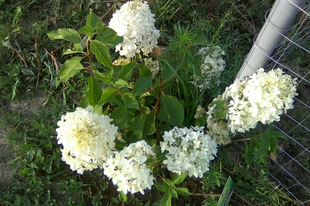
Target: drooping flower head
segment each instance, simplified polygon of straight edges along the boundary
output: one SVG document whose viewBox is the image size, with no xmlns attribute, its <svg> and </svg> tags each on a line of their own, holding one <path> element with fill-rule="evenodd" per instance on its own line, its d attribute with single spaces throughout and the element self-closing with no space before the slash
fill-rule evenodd
<svg viewBox="0 0 310 206">
<path fill-rule="evenodd" d="M 129 192 L 133 194 L 139 192 L 143 195 L 146 188 L 151 189 L 153 182 L 155 179 L 151 173 L 150 169 L 146 166 L 146 162 L 149 157 L 155 156 L 155 154 L 152 150 L 150 146 L 143 140 L 131 144 L 127 147 L 125 147 L 119 152 L 115 151 L 109 159 L 104 165 L 104 174 L 112 180 L 113 184 L 117 185 L 118 189 L 116 190 L 125 193 Z"/>
<path fill-rule="evenodd" d="M 105 162 L 112 153 L 115 146 L 115 138 L 118 128 L 110 123 L 112 120 L 108 116 L 102 115 L 100 116 L 93 112 L 93 108 L 90 106 L 85 109 L 81 108 L 77 108 L 75 112 L 69 112 L 61 117 L 57 124 L 58 128 L 56 129 L 58 144 L 62 144 L 63 147 L 62 152 L 62 160 L 68 164 L 72 170 L 80 174 L 83 174 L 84 170 L 92 170 L 102 166 L 103 162 Z"/>
<path fill-rule="evenodd" d="M 229 126 L 232 132 L 236 131 L 240 132 L 244 132 L 256 127 L 257 122 L 260 122 L 264 124 L 269 124 L 275 121 L 279 121 L 281 114 L 289 109 L 293 108 L 293 97 L 297 95 L 296 90 L 296 79 L 292 79 L 289 75 L 285 74 L 281 69 L 273 70 L 266 73 L 262 68 L 247 79 L 241 80 L 237 79 L 230 87 L 226 88 L 226 90 L 223 94 L 223 99 L 229 100 L 229 109 L 228 114 L 229 122 Z"/>
<path fill-rule="evenodd" d="M 155 27 L 155 21 L 154 16 L 151 12 L 148 4 L 139 0 L 131 1 L 125 3 L 119 10 L 114 13 L 112 18 L 109 23 L 109 27 L 117 32 L 117 35 L 123 36 L 124 41 L 116 46 L 116 52 L 119 52 L 121 56 L 125 56 L 126 58 L 130 58 L 134 57 L 136 53 L 143 52 L 143 55 L 147 56 L 152 52 L 153 48 L 157 46 L 158 42 L 158 39 L 160 35 L 159 31 Z"/>
<path fill-rule="evenodd" d="M 168 151 L 166 155 L 167 159 L 163 161 L 169 171 L 179 174 L 183 173 L 188 172 L 188 176 L 193 176 L 197 178 L 201 178 L 205 172 L 209 171 L 209 165 L 210 161 L 214 159 L 216 155 L 217 151 L 217 144 L 212 140 L 210 136 L 204 133 L 204 127 L 200 127 L 182 128 L 175 127 L 169 131 L 164 133 L 162 142 L 160 142 L 161 150 L 162 153 Z"/>
<path fill-rule="evenodd" d="M 208 132 L 213 138 L 213 134 L 217 134 L 219 135 L 214 137 L 218 144 L 225 144 L 230 142 L 228 138 L 237 132 L 243 133 L 251 129 L 255 128 L 258 122 L 265 124 L 269 124 L 275 121 L 279 121 L 281 114 L 289 109 L 293 108 L 293 98 L 297 95 L 296 90 L 296 79 L 292 79 L 289 75 L 285 74 L 281 69 L 273 70 L 266 73 L 261 67 L 256 73 L 249 77 L 244 79 L 236 79 L 233 84 L 226 88 L 225 92 L 213 101 L 210 105 L 214 106 L 207 114 L 208 127 Z M 221 102 L 227 108 L 220 108 L 214 104 L 216 102 Z M 223 115 L 220 119 L 215 116 L 216 112 L 222 112 Z M 230 131 L 221 131 L 217 128 L 220 124 L 223 130 L 227 129 Z M 223 113 L 225 109 L 227 110 L 225 114 Z"/>
</svg>

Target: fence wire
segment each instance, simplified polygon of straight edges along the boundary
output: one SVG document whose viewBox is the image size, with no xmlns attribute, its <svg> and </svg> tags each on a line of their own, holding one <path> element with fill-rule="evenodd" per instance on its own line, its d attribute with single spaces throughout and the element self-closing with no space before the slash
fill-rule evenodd
<svg viewBox="0 0 310 206">
<path fill-rule="evenodd" d="M 297 89 L 298 95 L 294 100 L 294 109 L 290 110 L 285 114 L 281 116 L 281 121 L 273 124 L 275 128 L 284 134 L 285 139 L 279 139 L 279 147 L 276 155 L 270 158 L 270 178 L 281 188 L 286 192 L 301 205 L 310 205 L 310 3 L 309 0 L 303 8 L 299 8 L 300 11 L 294 20 L 291 26 L 287 32 L 283 34 L 283 38 L 269 59 L 264 68 L 267 70 L 280 68 L 293 77 L 297 79 L 298 84 Z"/>
</svg>

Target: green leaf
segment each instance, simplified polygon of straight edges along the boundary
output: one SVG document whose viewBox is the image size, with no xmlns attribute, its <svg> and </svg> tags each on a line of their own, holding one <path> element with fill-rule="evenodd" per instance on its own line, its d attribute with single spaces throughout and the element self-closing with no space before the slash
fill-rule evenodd
<svg viewBox="0 0 310 206">
<path fill-rule="evenodd" d="M 184 117 L 184 110 L 181 104 L 178 100 L 178 99 L 174 97 L 169 95 L 164 95 L 166 96 L 162 96 L 162 102 L 164 110 L 167 115 L 169 123 L 175 126 L 181 127 Z"/>
<path fill-rule="evenodd" d="M 260 147 L 256 153 L 255 154 L 255 160 L 258 160 L 268 155 L 267 154 L 267 153 L 269 149 L 269 145 L 270 145 L 269 139 L 267 135 L 262 135 L 261 138 L 261 143 Z"/>
<path fill-rule="evenodd" d="M 214 117 L 218 119 L 224 119 L 225 118 L 228 111 L 220 109 L 216 109 L 215 112 Z"/>
<path fill-rule="evenodd" d="M 143 137 L 142 133 L 145 120 L 146 116 L 143 114 L 139 114 L 138 116 L 133 119 L 131 124 L 129 128 L 128 129 L 128 130 L 133 131 L 136 135 L 138 139 L 142 139 Z"/>
<path fill-rule="evenodd" d="M 187 176 L 187 173 L 184 173 L 180 175 L 174 174 L 176 175 L 172 178 L 174 179 L 172 180 L 174 185 L 182 183 Z"/>
<path fill-rule="evenodd" d="M 82 57 L 71 57 L 73 58 L 69 59 L 61 66 L 60 71 L 59 78 L 60 76 L 60 81 L 66 81 L 71 77 L 73 76 L 78 72 L 84 68 L 82 64 L 80 62 L 82 59 Z"/>
<path fill-rule="evenodd" d="M 134 66 L 135 68 L 135 61 L 131 61 L 130 63 L 123 66 L 122 69 L 118 75 L 119 80 L 120 79 L 124 79 L 122 80 L 127 81 L 132 77 Z"/>
<path fill-rule="evenodd" d="M 176 192 L 181 195 L 183 196 L 187 196 L 186 197 L 191 195 L 193 194 L 189 192 L 187 188 L 182 188 L 179 187 L 175 188 Z"/>
<path fill-rule="evenodd" d="M 155 184 L 156 189 L 162 192 L 165 192 L 169 190 L 169 185 L 165 184 L 166 185 Z"/>
<path fill-rule="evenodd" d="M 94 30 L 92 26 L 88 25 L 84 26 L 78 31 L 79 34 L 83 34 L 88 36 L 92 38 L 94 35 Z"/>
<path fill-rule="evenodd" d="M 78 43 L 82 41 L 82 40 L 78 32 L 75 30 L 67 28 L 62 28 L 64 29 L 59 29 L 55 31 L 53 31 L 47 34 L 50 39 L 52 40 L 61 39 L 75 43 Z"/>
<path fill-rule="evenodd" d="M 97 15 L 93 13 L 92 9 L 90 9 L 90 12 L 87 18 L 86 26 L 87 24 L 87 26 L 91 26 L 93 30 L 95 30 L 97 26 L 98 22 L 98 17 Z"/>
<path fill-rule="evenodd" d="M 115 82 L 115 86 L 119 88 L 121 88 L 128 87 L 128 83 L 125 81 L 121 79 L 119 79 Z"/>
<path fill-rule="evenodd" d="M 108 49 L 105 44 L 99 41 L 95 40 L 93 40 L 90 45 L 90 49 L 92 53 L 94 53 L 97 60 L 105 66 L 109 68 L 113 69 L 113 66 L 110 57 Z"/>
<path fill-rule="evenodd" d="M 170 191 L 168 191 L 170 190 L 166 191 L 164 196 L 162 200 L 161 199 L 161 204 L 159 205 L 164 206 L 171 206 L 171 202 L 172 196 Z"/>
<path fill-rule="evenodd" d="M 147 116 L 146 114 L 146 119 L 144 125 L 143 133 L 143 137 L 146 137 L 155 133 L 156 132 L 155 121 L 156 112 L 154 108 Z"/>
<path fill-rule="evenodd" d="M 142 77 L 138 79 L 135 84 L 132 91 L 133 95 L 138 96 L 139 96 L 146 92 L 146 89 L 151 87 L 152 85 L 152 78 L 150 77 Z"/>
<path fill-rule="evenodd" d="M 81 99 L 79 103 L 79 106 L 83 108 L 85 108 L 89 105 L 89 101 L 87 95 L 88 94 L 84 94 Z"/>
<path fill-rule="evenodd" d="M 223 101 L 217 100 L 219 101 L 216 101 L 212 102 L 210 106 L 213 107 L 211 106 L 216 105 L 216 109 L 223 109 L 227 107 L 226 103 Z"/>
<path fill-rule="evenodd" d="M 176 190 L 172 189 L 170 190 L 172 197 L 173 197 L 177 199 L 178 199 L 178 192 L 177 194 Z"/>
<path fill-rule="evenodd" d="M 123 37 L 117 36 L 116 32 L 110 28 L 105 26 L 104 25 L 102 32 L 97 35 L 96 40 L 98 40 L 105 44 L 109 49 L 111 49 L 115 47 L 117 45 L 123 42 Z"/>
<path fill-rule="evenodd" d="M 97 70 L 93 70 L 94 76 L 97 79 L 108 85 L 114 85 L 113 78 L 111 75 L 103 73 L 101 73 Z"/>
<path fill-rule="evenodd" d="M 10 49 L 14 49 L 13 48 L 11 44 L 9 41 L 10 40 L 3 40 L 2 43 L 2 45 Z"/>
<path fill-rule="evenodd" d="M 129 108 L 134 108 L 132 109 L 140 110 L 138 101 L 137 100 L 135 96 L 131 93 L 125 93 L 122 97 L 122 98 L 124 102 L 126 107 Z"/>
<path fill-rule="evenodd" d="M 167 81 L 171 79 L 171 78 L 175 76 L 177 71 L 170 65 L 167 61 L 161 60 L 165 62 L 165 64 L 163 66 L 161 74 L 162 78 L 163 81 Z"/>
<path fill-rule="evenodd" d="M 113 119 L 113 123 L 117 126 L 120 128 L 118 129 L 125 129 L 127 126 L 128 119 L 127 114 L 128 112 L 126 107 L 122 106 L 117 108 L 111 113 L 110 117 Z"/>
<path fill-rule="evenodd" d="M 118 91 L 114 88 L 110 88 L 106 89 L 103 93 L 103 94 L 98 102 L 98 105 L 102 105 L 101 106 L 105 104 L 108 100 L 110 98 L 114 96 L 117 92 Z"/>
<path fill-rule="evenodd" d="M 97 79 L 96 79 L 92 76 L 90 76 L 88 80 L 88 88 L 87 95 L 90 105 L 95 106 L 101 98 L 102 94 L 102 89 L 101 85 L 98 81 Z"/>
<path fill-rule="evenodd" d="M 143 64 L 138 64 L 140 77 L 151 77 L 152 75 L 152 74 L 149 68 L 148 68 Z"/>
<path fill-rule="evenodd" d="M 77 53 L 81 53 L 83 52 L 83 48 L 81 44 L 79 43 L 75 43 L 74 42 L 73 47 L 72 49 L 68 49 L 63 52 L 63 55 L 73 54 Z"/>
<path fill-rule="evenodd" d="M 102 106 L 101 106 L 97 104 L 93 107 L 93 112 L 99 114 L 97 115 L 102 115 Z"/>
<path fill-rule="evenodd" d="M 246 150 L 244 156 L 244 158 L 247 164 L 250 165 L 251 165 L 253 158 L 253 148 L 252 150 L 251 145 L 248 141 L 246 144 Z"/>
<path fill-rule="evenodd" d="M 122 192 L 120 192 L 118 196 L 121 203 L 122 201 L 123 203 L 127 201 L 127 195 Z"/>
<path fill-rule="evenodd" d="M 270 150 L 273 154 L 274 153 L 277 151 L 278 147 L 277 141 L 276 137 L 272 136 L 269 137 L 270 143 Z"/>
</svg>

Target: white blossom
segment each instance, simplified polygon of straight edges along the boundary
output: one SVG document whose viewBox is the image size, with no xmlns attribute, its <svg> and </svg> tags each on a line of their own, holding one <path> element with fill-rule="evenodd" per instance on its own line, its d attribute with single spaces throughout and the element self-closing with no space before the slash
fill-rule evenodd
<svg viewBox="0 0 310 206">
<path fill-rule="evenodd" d="M 211 47 L 203 47 L 198 51 L 198 55 L 201 55 L 202 57 L 201 73 L 196 74 L 192 77 L 193 81 L 190 82 L 193 84 L 197 84 L 200 90 L 214 88 L 212 87 L 217 86 L 221 83 L 220 82 L 219 78 L 222 72 L 225 68 L 225 64 L 226 64 L 222 57 L 226 54 L 225 53 L 219 46 L 215 46 Z"/>
<path fill-rule="evenodd" d="M 232 136 L 237 132 L 243 133 L 251 129 L 255 128 L 258 122 L 265 124 L 269 124 L 275 121 L 279 121 L 281 114 L 289 109 L 293 108 L 293 97 L 297 95 L 296 90 L 296 79 L 292 79 L 289 75 L 285 74 L 281 69 L 273 70 L 266 73 L 261 67 L 256 73 L 249 77 L 244 79 L 236 79 L 233 84 L 226 88 L 225 92 L 212 102 L 221 101 L 227 105 L 227 112 L 224 118 L 218 119 L 215 118 L 216 107 L 210 108 L 210 110 L 207 114 L 208 132 L 215 140 L 218 144 L 226 144 L 230 142 L 228 138 Z"/>
<path fill-rule="evenodd" d="M 130 58 L 134 57 L 136 53 L 142 52 L 146 57 L 152 52 L 153 48 L 157 46 L 158 42 L 158 39 L 160 35 L 159 31 L 155 27 L 155 21 L 154 17 L 155 15 L 151 13 L 149 6 L 146 2 L 136 0 L 134 1 L 130 1 L 123 4 L 120 10 L 116 11 L 113 15 L 109 23 L 110 28 L 116 31 L 117 35 L 123 36 L 123 42 L 116 46 L 116 52 L 119 52 L 121 56 L 125 56 L 126 58 Z"/>
<path fill-rule="evenodd" d="M 260 122 L 264 124 L 269 124 L 275 121 L 279 121 L 281 114 L 289 109 L 293 108 L 293 97 L 297 95 L 296 90 L 296 79 L 293 80 L 290 76 L 286 74 L 280 69 L 272 70 L 267 73 L 261 68 L 254 74 L 247 79 L 241 80 L 237 79 L 230 87 L 226 88 L 226 90 L 223 94 L 223 99 L 229 100 L 229 109 L 228 114 L 229 122 L 229 126 L 232 132 L 244 132 L 256 127 L 256 123 Z"/>
<path fill-rule="evenodd" d="M 104 174 L 112 180 L 113 184 L 117 185 L 118 189 L 116 190 L 121 192 L 122 191 L 125 195 L 129 192 L 133 194 L 139 192 L 143 195 L 146 188 L 151 189 L 153 182 L 155 179 L 151 173 L 151 170 L 146 166 L 146 162 L 149 157 L 155 156 L 155 154 L 150 146 L 143 140 L 134 143 L 130 144 L 128 147 L 124 147 L 120 152 L 114 151 L 108 160 L 104 165 Z"/>
<path fill-rule="evenodd" d="M 57 124 L 58 128 L 56 129 L 58 144 L 62 144 L 63 147 L 62 152 L 62 160 L 66 162 L 70 166 L 71 170 L 76 171 L 80 174 L 83 174 L 84 170 L 92 170 L 99 167 L 107 160 L 115 146 L 115 138 L 118 133 L 117 130 L 119 128 L 109 123 L 113 120 L 107 116 L 103 115 L 100 116 L 93 112 L 93 108 L 90 106 L 85 109 L 81 108 L 77 108 L 75 112 L 69 112 L 62 116 Z"/>
<path fill-rule="evenodd" d="M 210 136 L 204 133 L 204 127 L 200 127 L 182 128 L 174 127 L 171 131 L 164 131 L 163 140 L 160 144 L 162 154 L 167 151 L 166 157 L 167 159 L 162 162 L 167 166 L 168 170 L 174 173 L 180 174 L 188 171 L 188 175 L 201 178 L 205 172 L 209 171 L 209 165 L 210 161 L 214 159 L 216 155 L 217 151 L 217 144 L 212 140 Z"/>
</svg>

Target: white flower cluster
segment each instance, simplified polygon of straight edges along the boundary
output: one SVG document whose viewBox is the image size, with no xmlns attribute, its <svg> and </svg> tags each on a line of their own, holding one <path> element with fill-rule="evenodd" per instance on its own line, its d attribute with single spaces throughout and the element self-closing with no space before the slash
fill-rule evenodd
<svg viewBox="0 0 310 206">
<path fill-rule="evenodd" d="M 197 75 L 197 74 L 193 76 L 194 81 L 190 82 L 193 84 L 198 84 L 198 86 L 201 91 L 204 89 L 209 89 L 215 86 L 215 85 L 219 86 L 220 82 L 219 78 L 222 72 L 225 68 L 225 64 L 226 64 L 222 57 L 225 53 L 221 48 L 220 46 L 215 46 L 211 47 L 203 47 L 198 51 L 198 55 L 201 55 L 203 59 L 202 60 L 203 62 L 201 68 L 201 75 Z"/>
<path fill-rule="evenodd" d="M 153 182 L 155 179 L 151 173 L 150 169 L 146 167 L 146 162 L 149 156 L 155 156 L 155 155 L 150 146 L 143 140 L 131 144 L 119 152 L 115 151 L 114 153 L 108 160 L 104 166 L 104 173 L 107 177 L 111 178 L 113 183 L 118 187 L 117 191 L 121 191 L 126 195 L 128 191 L 133 194 L 137 192 L 144 194 L 144 189 L 151 189 Z"/>
<path fill-rule="evenodd" d="M 146 67 L 150 70 L 152 74 L 152 78 L 155 78 L 156 74 L 159 72 L 160 68 L 159 69 L 159 64 L 158 60 L 153 60 L 153 58 L 151 57 L 149 58 L 145 58 L 144 61 Z"/>
<path fill-rule="evenodd" d="M 130 58 L 134 57 L 136 53 L 140 53 L 141 50 L 145 56 L 149 55 L 152 51 L 154 47 L 156 47 L 158 43 L 158 39 L 160 35 L 159 31 L 155 27 L 155 21 L 154 17 L 155 15 L 151 13 L 149 6 L 146 2 L 142 2 L 139 0 L 134 1 L 126 2 L 120 9 L 114 13 L 112 18 L 109 23 L 110 28 L 116 31 L 117 35 L 124 37 L 124 41 L 116 46 L 116 52 L 119 51 L 121 56 L 125 56 L 126 58 Z"/>
<path fill-rule="evenodd" d="M 56 129 L 58 144 L 62 144 L 63 147 L 62 152 L 62 160 L 66 162 L 70 166 L 71 170 L 76 171 L 80 174 L 83 174 L 84 170 L 92 170 L 101 166 L 107 160 L 115 146 L 115 137 L 119 128 L 109 123 L 113 120 L 107 116 L 103 115 L 100 116 L 92 111 L 94 109 L 90 106 L 85 109 L 81 108 L 77 108 L 75 112 L 69 112 L 61 117 L 57 124 L 58 128 Z"/>
<path fill-rule="evenodd" d="M 257 123 L 260 122 L 269 124 L 275 121 L 279 121 L 281 114 L 289 109 L 293 108 L 293 97 L 297 95 L 296 90 L 296 79 L 292 79 L 289 75 L 285 74 L 281 69 L 272 70 L 266 73 L 262 67 L 254 74 L 247 79 L 242 80 L 238 79 L 226 89 L 222 96 L 224 100 L 229 101 L 229 112 L 228 110 L 229 127 L 232 132 L 244 132 L 256 127 Z"/>
<path fill-rule="evenodd" d="M 166 155 L 167 160 L 163 160 L 163 164 L 167 165 L 167 169 L 172 172 L 180 174 L 188 171 L 188 175 L 201 178 L 205 172 L 209 171 L 209 165 L 210 161 L 214 159 L 216 155 L 217 151 L 217 144 L 212 140 L 210 136 L 204 133 L 204 127 L 200 127 L 182 128 L 175 127 L 168 132 L 166 130 L 163 136 L 163 142 L 160 142 L 161 152 L 169 151 Z"/>
<path fill-rule="evenodd" d="M 249 77 L 244 79 L 236 79 L 233 84 L 226 88 L 225 92 L 217 97 L 209 106 L 207 114 L 207 122 L 208 134 L 219 144 L 226 144 L 230 143 L 230 138 L 238 132 L 243 133 L 251 129 L 255 128 L 258 122 L 265 124 L 269 124 L 275 121 L 279 121 L 281 114 L 289 109 L 293 108 L 293 98 L 297 95 L 296 90 L 297 81 L 285 73 L 280 69 L 272 70 L 267 73 L 261 68 L 256 73 Z M 221 114 L 221 117 L 217 117 L 216 114 Z"/>
</svg>

